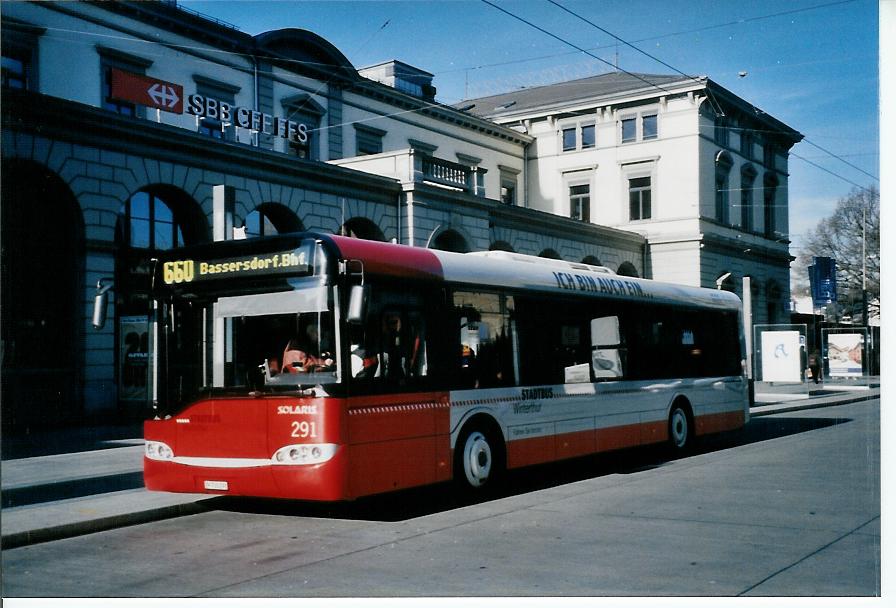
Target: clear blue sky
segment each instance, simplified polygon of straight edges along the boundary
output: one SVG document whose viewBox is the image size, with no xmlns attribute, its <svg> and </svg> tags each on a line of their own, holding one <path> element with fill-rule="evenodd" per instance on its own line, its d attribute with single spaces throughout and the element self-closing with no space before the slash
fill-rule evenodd
<svg viewBox="0 0 896 608">
<path fill-rule="evenodd" d="M 878 0 L 603 0 L 557 0 L 557 2 L 686 74 L 705 75 L 804 134 L 806 138 L 877 178 L 879 172 Z M 578 78 L 608 71 L 614 62 L 627 71 L 673 74 L 671 70 L 544 0 L 491 0 L 501 7 L 602 58 L 602 62 L 524 24 L 479 0 L 427 1 L 215 1 L 181 0 L 180 5 L 231 23 L 250 35 L 290 26 L 313 31 L 338 47 L 357 68 L 396 58 L 434 74 L 438 102 L 453 103 L 463 99 Z M 791 238 L 798 246 L 800 237 L 834 209 L 836 202 L 854 187 L 849 183 L 878 186 L 873 178 L 805 142 L 794 147 L 792 152 L 850 181 L 846 181 L 793 156 L 790 161 Z"/>
</svg>

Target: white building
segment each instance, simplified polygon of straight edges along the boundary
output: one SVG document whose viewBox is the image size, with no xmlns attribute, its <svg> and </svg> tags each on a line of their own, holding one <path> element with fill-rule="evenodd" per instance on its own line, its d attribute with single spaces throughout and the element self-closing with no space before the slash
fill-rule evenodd
<svg viewBox="0 0 896 608">
<path fill-rule="evenodd" d="M 744 277 L 750 277 L 755 323 L 788 322 L 789 305 L 788 200 L 788 150 L 803 136 L 705 77 L 696 78 L 614 72 L 588 78 L 461 102 L 458 108 L 535 138 L 527 148 L 522 205 L 581 221 L 642 233 L 648 241 L 647 275 L 658 280 L 705 287 L 721 287 L 741 294 Z M 513 178 L 509 168 L 504 177 Z"/>
</svg>

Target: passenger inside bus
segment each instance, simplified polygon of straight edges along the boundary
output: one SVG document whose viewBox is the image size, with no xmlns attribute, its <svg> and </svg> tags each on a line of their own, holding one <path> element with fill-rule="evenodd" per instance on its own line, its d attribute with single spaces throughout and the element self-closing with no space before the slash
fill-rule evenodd
<svg viewBox="0 0 896 608">
<path fill-rule="evenodd" d="M 284 349 L 281 369 L 283 373 L 300 373 L 332 370 L 335 366 L 335 362 L 328 346 L 326 335 L 322 340 L 317 323 L 313 322 L 307 325 L 303 337 L 292 337 L 287 343 Z"/>
</svg>

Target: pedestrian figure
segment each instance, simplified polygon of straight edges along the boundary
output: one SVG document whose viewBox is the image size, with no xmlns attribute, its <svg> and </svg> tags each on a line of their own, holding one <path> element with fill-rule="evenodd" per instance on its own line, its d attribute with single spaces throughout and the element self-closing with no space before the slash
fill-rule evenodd
<svg viewBox="0 0 896 608">
<path fill-rule="evenodd" d="M 820 379 L 821 373 L 821 358 L 817 350 L 815 350 L 809 355 L 808 359 L 809 367 L 814 384 L 818 384 Z"/>
</svg>

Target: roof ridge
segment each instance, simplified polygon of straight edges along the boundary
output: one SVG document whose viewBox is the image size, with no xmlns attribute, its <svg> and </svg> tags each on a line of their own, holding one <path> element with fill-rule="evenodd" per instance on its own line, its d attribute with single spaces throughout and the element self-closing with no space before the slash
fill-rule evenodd
<svg viewBox="0 0 896 608">
<path fill-rule="evenodd" d="M 521 92 L 536 91 L 540 89 L 555 87 L 559 85 L 569 85 L 611 76 L 619 76 L 632 77 L 636 81 L 640 78 L 649 79 L 649 78 L 672 79 L 695 79 L 699 76 L 685 76 L 674 74 L 656 74 L 633 72 L 617 70 L 570 80 L 563 80 L 551 83 L 521 88 L 482 97 L 464 99 L 452 105 L 463 105 L 475 102 L 516 94 Z"/>
</svg>

